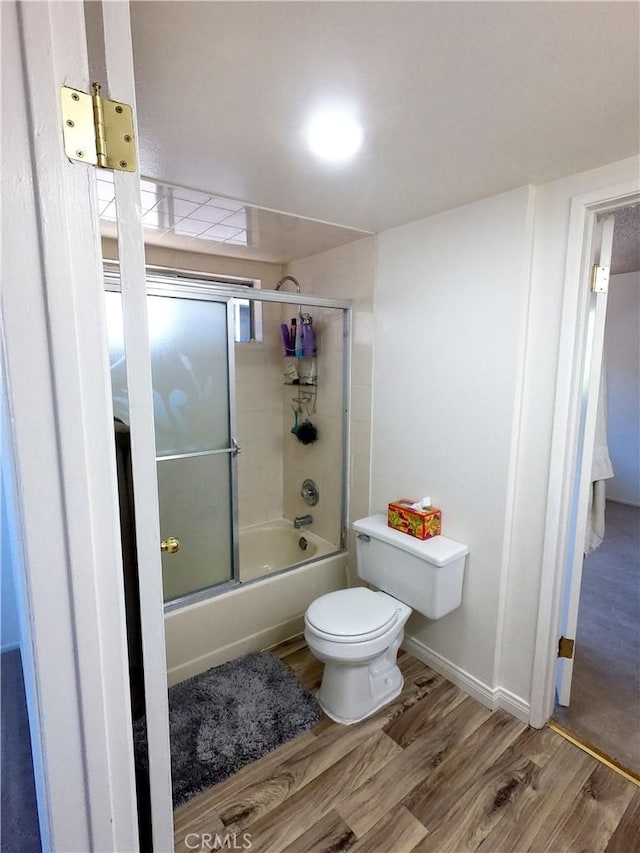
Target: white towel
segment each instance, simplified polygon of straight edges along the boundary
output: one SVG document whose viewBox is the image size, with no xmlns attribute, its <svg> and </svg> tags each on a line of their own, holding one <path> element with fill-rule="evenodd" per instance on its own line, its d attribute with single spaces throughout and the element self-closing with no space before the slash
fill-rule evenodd
<svg viewBox="0 0 640 853">
<path fill-rule="evenodd" d="M 605 528 L 606 480 L 613 477 L 614 473 L 608 450 L 607 439 L 607 389 L 606 360 L 603 353 L 603 359 L 600 380 L 592 470 L 584 549 L 585 556 L 589 554 L 599 547 L 604 538 Z"/>
</svg>

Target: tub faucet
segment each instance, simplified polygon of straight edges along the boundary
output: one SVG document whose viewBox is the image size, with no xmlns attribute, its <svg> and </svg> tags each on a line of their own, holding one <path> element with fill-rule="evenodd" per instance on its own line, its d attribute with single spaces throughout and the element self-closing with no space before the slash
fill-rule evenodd
<svg viewBox="0 0 640 853">
<path fill-rule="evenodd" d="M 293 523 L 295 529 L 299 529 L 304 526 L 311 525 L 313 521 L 312 515 L 308 514 L 303 516 L 295 517 Z"/>
</svg>

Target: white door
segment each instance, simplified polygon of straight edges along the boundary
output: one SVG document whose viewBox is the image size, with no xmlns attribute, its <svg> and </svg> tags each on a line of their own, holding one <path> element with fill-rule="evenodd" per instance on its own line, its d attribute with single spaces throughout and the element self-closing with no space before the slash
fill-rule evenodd
<svg viewBox="0 0 640 853">
<path fill-rule="evenodd" d="M 561 625 L 561 636 L 575 641 L 576 636 L 584 554 L 585 533 L 591 485 L 591 475 L 602 362 L 607 298 L 607 289 L 597 292 L 591 292 L 589 298 L 588 317 L 585 330 L 583 368 L 577 427 L 577 452 L 570 519 L 570 528 L 567 547 Z M 591 244 L 591 270 L 595 266 L 606 268 L 607 273 L 610 267 L 614 224 L 614 215 L 609 215 L 595 223 Z M 558 657 L 557 688 L 558 702 L 564 706 L 569 706 L 574 658 L 581 650 L 576 646 L 572 657 Z"/>
<path fill-rule="evenodd" d="M 27 668 L 33 672 L 34 708 L 43 790 L 37 806 L 45 824 L 42 835 L 45 849 L 118 851 L 138 849 L 127 652 L 112 416 L 95 167 L 67 159 L 62 146 L 61 86 L 90 91 L 83 3 L 2 2 L 3 217 L 2 328 L 23 547 Z M 173 850 L 166 669 L 154 433 L 138 172 L 116 172 L 115 181 L 123 302 L 123 321 L 128 370 L 140 583 L 154 850 Z M 103 96 L 136 106 L 128 3 L 108 2 L 103 5 L 104 63 Z"/>
</svg>

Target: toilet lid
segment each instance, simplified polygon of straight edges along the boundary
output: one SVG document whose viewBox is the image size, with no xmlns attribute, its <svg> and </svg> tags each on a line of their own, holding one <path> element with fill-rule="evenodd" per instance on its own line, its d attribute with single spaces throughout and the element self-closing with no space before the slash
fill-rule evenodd
<svg viewBox="0 0 640 853">
<path fill-rule="evenodd" d="M 375 634 L 377 636 L 385 632 L 397 619 L 397 609 L 395 601 L 389 596 L 377 593 L 365 588 L 357 588 L 341 590 L 323 595 L 312 603 L 307 610 L 306 618 L 310 625 L 321 632 L 340 638 L 363 638 L 367 635 Z"/>
</svg>

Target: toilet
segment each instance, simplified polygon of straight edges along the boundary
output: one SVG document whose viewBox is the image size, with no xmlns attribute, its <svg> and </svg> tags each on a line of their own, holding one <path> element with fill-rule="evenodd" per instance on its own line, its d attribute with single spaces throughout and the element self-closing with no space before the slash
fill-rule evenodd
<svg viewBox="0 0 640 853">
<path fill-rule="evenodd" d="M 397 654 L 404 637 L 404 627 L 413 609 L 432 620 L 441 618 L 460 606 L 467 546 L 443 536 L 438 536 L 422 541 L 388 527 L 385 515 L 373 515 L 352 523 L 356 533 L 357 573 L 362 580 L 376 587 L 377 592 L 363 586 L 327 593 L 311 603 L 305 615 L 305 638 L 312 655 L 325 664 L 322 682 L 317 698 L 325 713 L 339 723 L 352 724 L 364 719 L 394 699 L 402 690 L 403 678 L 396 661 Z"/>
</svg>

